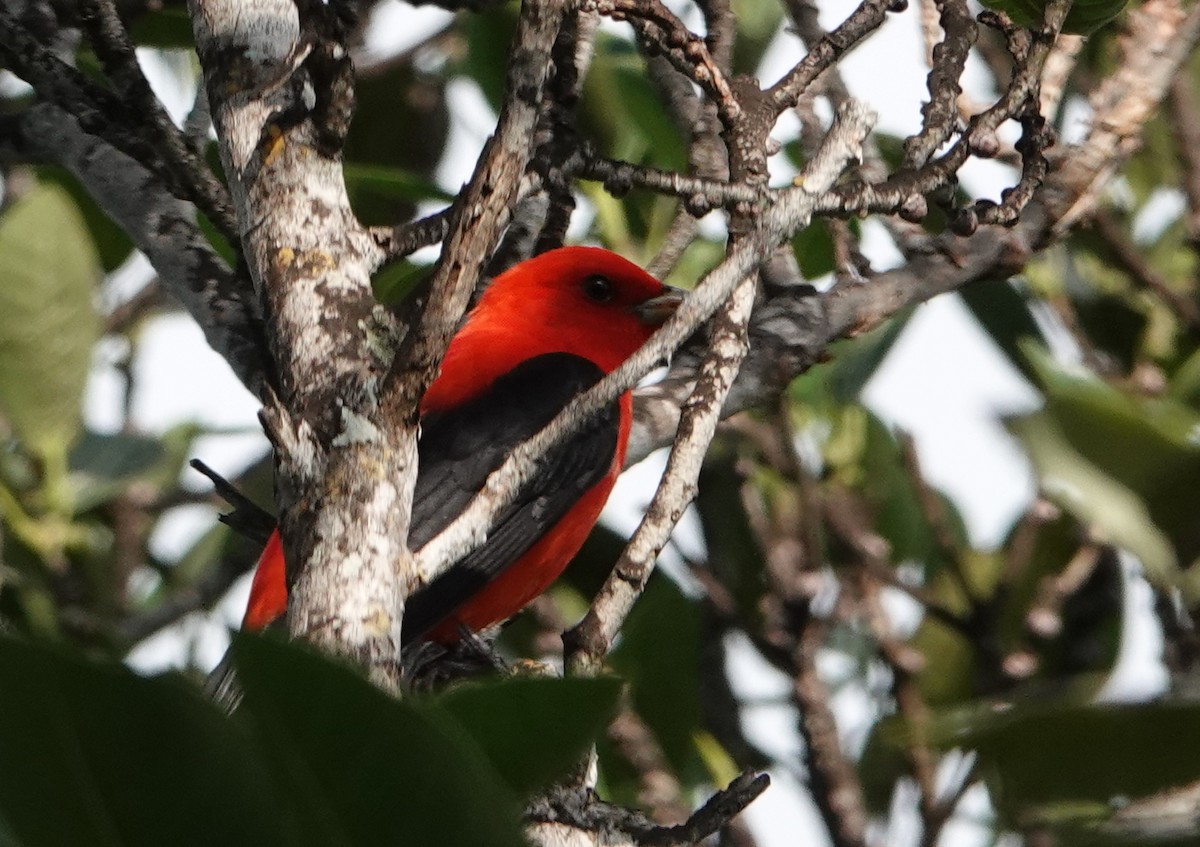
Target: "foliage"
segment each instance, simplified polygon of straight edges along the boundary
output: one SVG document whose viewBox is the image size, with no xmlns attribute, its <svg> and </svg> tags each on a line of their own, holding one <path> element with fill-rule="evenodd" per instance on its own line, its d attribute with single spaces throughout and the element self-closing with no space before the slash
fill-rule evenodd
<svg viewBox="0 0 1200 847">
<path fill-rule="evenodd" d="M 386 696 L 349 669 L 295 647 L 241 635 L 232 653 L 245 696 L 235 717 L 225 716 L 187 681 L 173 674 L 143 679 L 117 664 L 91 662 L 69 652 L 8 639 L 0 640 L 0 675 L 24 682 L 0 691 L 0 823 L 13 845 L 138 844 L 300 845 L 414 843 L 519 845 L 519 803 L 568 772 L 611 714 L 620 688 L 616 680 L 517 679 L 480 683 L 433 698 L 401 701 Z M 402 796 L 409 804 L 403 814 L 377 814 Z M 45 803 L 53 796 L 56 814 L 46 814 Z"/>
</svg>

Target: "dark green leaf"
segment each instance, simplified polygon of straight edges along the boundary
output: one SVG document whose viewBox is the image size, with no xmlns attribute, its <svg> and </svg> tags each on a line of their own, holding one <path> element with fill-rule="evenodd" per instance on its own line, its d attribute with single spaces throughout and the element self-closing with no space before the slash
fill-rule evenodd
<svg viewBox="0 0 1200 847">
<path fill-rule="evenodd" d="M 462 25 L 467 41 L 465 55 L 458 70 L 476 82 L 494 111 L 498 113 L 503 101 L 503 87 L 507 64 L 509 46 L 515 32 L 517 20 L 517 5 L 511 2 L 491 5 L 479 12 L 466 16 Z"/>
<path fill-rule="evenodd" d="M 708 566 L 723 585 L 729 589 L 742 616 L 749 622 L 758 622 L 761 616 L 760 601 L 765 591 L 766 583 L 763 574 L 766 557 L 751 526 L 741 495 L 743 476 L 737 467 L 738 457 L 731 442 L 718 436 L 713 442 L 705 458 L 698 482 L 699 490 L 695 503 L 700 519 L 708 556 Z"/>
<path fill-rule="evenodd" d="M 278 793 L 249 733 L 222 715 L 183 679 L 172 675 L 151 679 L 139 678 L 119 664 L 100 665 L 48 648 L 0 637 L 0 813 L 23 843 L 40 847 L 92 845 L 197 845 L 281 845 L 316 844 L 295 830 L 285 797 Z"/>
<path fill-rule="evenodd" d="M 1117 16 L 1125 7 L 1127 0 L 1074 0 L 1063 25 L 1063 32 L 1089 35 Z M 989 0 L 983 5 L 1006 13 L 1017 23 L 1023 26 L 1032 27 L 1040 25 L 1046 8 L 1045 0 Z"/>
<path fill-rule="evenodd" d="M 372 278 L 372 286 L 375 297 L 382 304 L 397 305 L 403 302 L 419 285 L 427 280 L 431 269 L 424 265 L 416 265 L 406 261 L 397 261 L 386 266 Z"/>
<path fill-rule="evenodd" d="M 733 68 L 735 73 L 757 77 L 758 67 L 767 48 L 775 36 L 782 18 L 782 7 L 771 0 L 732 0 L 731 9 L 737 29 L 733 53 Z"/>
<path fill-rule="evenodd" d="M 389 225 L 410 218 L 419 200 L 449 200 L 433 183 L 433 172 L 444 150 L 449 124 L 443 79 L 418 72 L 410 62 L 396 62 L 381 73 L 372 74 L 356 81 L 357 108 L 346 144 L 346 164 L 344 170 L 352 205 L 363 222 Z"/>
<path fill-rule="evenodd" d="M 410 201 L 437 200 L 449 203 L 454 197 L 429 181 L 405 170 L 378 165 L 348 163 L 344 168 L 344 173 L 348 187 L 352 190 L 370 189 L 380 194 Z"/>
<path fill-rule="evenodd" d="M 148 47 L 186 49 L 195 49 L 191 21 L 186 6 L 180 5 L 154 9 L 138 16 L 131 28 L 131 35 L 135 43 Z"/>
<path fill-rule="evenodd" d="M 1162 702 L 1134 705 L 1096 705 L 1066 702 L 1029 704 L 1018 702 L 967 709 L 935 720 L 933 741 L 941 747 L 966 747 L 977 751 L 998 806 L 1011 821 L 1028 806 L 1063 801 L 1093 801 L 1106 804 L 1118 798 L 1143 796 L 1200 778 L 1200 766 L 1192 756 L 1180 755 L 1178 751 L 1200 749 L 1200 704 L 1189 702 Z"/>
<path fill-rule="evenodd" d="M 860 336 L 835 342 L 829 347 L 830 362 L 818 365 L 793 381 L 789 390 L 793 400 L 805 405 L 821 405 L 829 402 L 854 403 L 903 332 L 914 310 L 910 307 L 900 311 L 884 324 Z"/>
<path fill-rule="evenodd" d="M 1145 503 L 1136 492 L 1092 462 L 1079 452 L 1050 415 L 1042 412 L 1009 420 L 1009 428 L 1025 447 L 1038 473 L 1043 495 L 1077 518 L 1081 523 L 1102 528 L 1106 539 L 1137 556 L 1145 567 L 1149 577 L 1161 585 L 1174 585 L 1177 577 L 1178 562 L 1169 540 L 1153 519 Z"/>
<path fill-rule="evenodd" d="M 642 59 L 630 42 L 601 32 L 595 42 L 595 55 L 585 81 L 580 104 L 580 122 L 588 137 L 597 138 L 600 150 L 613 157 L 666 168 L 683 169 L 688 164 L 686 147 L 650 81 Z"/>
<path fill-rule="evenodd" d="M 611 656 L 611 665 L 629 681 L 634 708 L 655 734 L 666 755 L 684 782 L 696 779 L 702 770 L 693 739 L 701 726 L 699 686 L 699 616 L 696 603 L 685 596 L 670 578 L 655 574 L 624 625 L 621 642 Z"/>
<path fill-rule="evenodd" d="M 816 219 L 792 238 L 792 246 L 804 277 L 808 280 L 814 280 L 833 271 L 836 265 L 835 260 L 833 239 L 828 226 L 823 220 Z"/>
<path fill-rule="evenodd" d="M 620 681 L 612 678 L 597 679 L 514 679 L 460 687 L 434 700 L 433 704 L 457 721 L 474 741 L 517 796 L 524 798 L 545 787 L 577 765 L 614 711 L 621 687 Z"/>
<path fill-rule="evenodd" d="M 964 303 L 978 322 L 1000 349 L 1010 363 L 1032 382 L 1035 378 L 1020 347 L 1020 343 L 1024 338 L 1044 344 L 1045 340 L 1031 312 L 1026 294 L 1010 281 L 994 280 L 977 282 L 960 290 L 960 295 Z"/>
<path fill-rule="evenodd" d="M 1118 544 L 1143 557 L 1151 578 L 1173 584 L 1178 566 L 1192 563 L 1200 553 L 1200 526 L 1194 518 L 1200 508 L 1200 492 L 1194 482 L 1200 475 L 1200 413 L 1168 398 L 1147 398 L 1127 393 L 1091 376 L 1059 366 L 1047 354 L 1032 346 L 1026 350 L 1047 396 L 1046 411 L 1012 422 L 1028 448 L 1048 496 L 1083 521 L 1094 521 Z"/>
<path fill-rule="evenodd" d="M 436 844 L 442 847 L 475 847 L 482 844 L 516 847 L 522 846 L 515 798 L 468 735 L 450 717 L 435 708 L 389 698 L 348 668 L 294 646 L 244 634 L 235 638 L 232 649 L 244 695 L 240 712 L 253 722 L 291 791 L 310 812 L 304 826 L 330 844 Z M 323 797 L 325 806 L 307 804 Z"/>
</svg>

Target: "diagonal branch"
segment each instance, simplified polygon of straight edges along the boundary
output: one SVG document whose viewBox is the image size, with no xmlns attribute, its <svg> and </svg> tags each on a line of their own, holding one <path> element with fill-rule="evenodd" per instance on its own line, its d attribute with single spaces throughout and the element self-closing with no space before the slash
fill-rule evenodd
<svg viewBox="0 0 1200 847">
<path fill-rule="evenodd" d="M 220 230 L 233 246 L 238 244 L 236 223 L 227 190 L 216 179 L 207 165 L 184 141 L 183 135 L 174 125 L 162 104 L 153 92 L 138 63 L 134 45 L 119 16 L 114 0 L 81 0 L 82 19 L 87 28 L 93 47 L 113 82 L 123 94 L 123 98 L 144 124 L 144 130 L 162 158 L 163 163 L 186 193 L 185 199 L 191 200 Z"/>
</svg>

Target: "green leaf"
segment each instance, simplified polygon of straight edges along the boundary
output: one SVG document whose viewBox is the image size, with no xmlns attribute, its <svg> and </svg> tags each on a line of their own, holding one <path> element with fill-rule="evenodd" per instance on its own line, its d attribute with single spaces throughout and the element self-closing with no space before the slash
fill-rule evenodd
<svg viewBox="0 0 1200 847">
<path fill-rule="evenodd" d="M 1176 564 L 1189 565 L 1200 555 L 1200 526 L 1194 516 L 1200 509 L 1200 492 L 1194 482 L 1200 475 L 1200 413 L 1169 398 L 1147 398 L 1130 394 L 1087 374 L 1059 366 L 1045 353 L 1031 344 L 1025 349 L 1047 399 L 1046 409 L 1025 428 L 1023 436 L 1036 441 L 1034 461 L 1040 473 L 1058 473 L 1057 479 L 1051 479 L 1052 497 L 1083 521 L 1101 521 L 1098 528 L 1119 544 L 1138 544 L 1137 553 L 1150 555 L 1151 577 L 1173 583 Z"/>
<path fill-rule="evenodd" d="M 1008 822 L 1018 818 L 1030 806 L 1066 801 L 1110 803 L 1116 799 L 1150 795 L 1170 786 L 1193 782 L 1200 776 L 1200 769 L 1193 758 L 1179 751 L 1200 749 L 1200 703 L 1162 701 L 1135 705 L 1095 705 L 1073 702 L 991 704 L 959 711 L 934 719 L 932 741 L 941 748 L 964 747 L 976 750 L 994 800 Z"/>
<path fill-rule="evenodd" d="M 1008 420 L 1008 428 L 1024 445 L 1038 474 L 1043 495 L 1085 524 L 1097 528 L 1108 541 L 1132 553 L 1140 559 L 1150 579 L 1163 587 L 1175 585 L 1178 575 L 1178 563 L 1169 539 L 1155 523 L 1144 502 L 1137 493 L 1092 463 L 1076 449 L 1051 417 L 1043 412 Z"/>
<path fill-rule="evenodd" d="M 381 196 L 414 202 L 426 200 L 439 200 L 447 203 L 453 200 L 453 196 L 442 190 L 433 183 L 414 173 L 403 169 L 378 165 L 355 163 L 347 163 L 344 167 L 344 173 L 348 188 L 353 192 L 369 191 Z"/>
<path fill-rule="evenodd" d="M 763 55 L 776 34 L 783 16 L 781 5 L 770 0 L 732 0 L 731 9 L 737 30 L 733 48 L 733 68 L 735 73 L 756 77 Z"/>
<path fill-rule="evenodd" d="M 1029 298 L 1010 281 L 1003 280 L 977 282 L 960 290 L 961 299 L 980 325 L 996 344 L 1011 364 L 1032 382 L 1035 378 L 1021 350 L 1020 341 L 1028 339 L 1044 344 L 1045 340 L 1030 310 Z"/>
<path fill-rule="evenodd" d="M 766 557 L 751 526 L 741 495 L 744 473 L 737 468 L 739 457 L 730 440 L 718 436 L 713 442 L 705 458 L 698 481 L 698 492 L 695 502 L 708 554 L 707 565 L 732 595 L 742 616 L 749 622 L 760 621 L 762 613 L 760 603 L 766 588 L 763 572 L 766 564 Z"/>
<path fill-rule="evenodd" d="M 372 278 L 372 286 L 375 297 L 379 302 L 388 305 L 397 305 L 401 303 L 429 278 L 430 266 L 415 264 L 402 260 L 387 265 Z"/>
<path fill-rule="evenodd" d="M 285 796 L 278 792 L 250 734 L 226 717 L 176 674 L 142 679 L 119 664 L 101 665 L 46 647 L 0 637 L 0 815 L 21 842 L 39 847 L 94 845 L 258 845 L 316 844 L 293 827 Z"/>
<path fill-rule="evenodd" d="M 831 401 L 837 403 L 851 403 L 856 401 L 865 387 L 900 337 L 914 311 L 914 307 L 908 307 L 898 312 L 882 325 L 860 336 L 837 341 L 829 347 L 830 362 L 816 366 L 792 382 L 789 390 L 793 400 L 803 405 L 824 405 Z"/>
<path fill-rule="evenodd" d="M 643 60 L 631 42 L 601 32 L 595 40 L 595 54 L 584 83 L 580 106 L 580 121 L 585 135 L 597 139 L 599 148 L 615 158 L 682 171 L 687 165 L 687 150 L 650 80 Z"/>
<path fill-rule="evenodd" d="M 92 347 L 101 329 L 92 300 L 99 270 L 94 248 L 80 213 L 63 188 L 38 186 L 12 205 L 0 219 L 0 339 L 0 407 L 28 448 L 41 456 L 63 455 L 80 428 L 80 402 L 90 365 Z"/>
<path fill-rule="evenodd" d="M 508 2 L 491 5 L 464 18 L 462 27 L 467 43 L 464 57 L 455 71 L 467 76 L 477 83 L 494 112 L 499 113 L 503 100 L 503 88 L 506 72 L 509 47 L 516 30 L 518 7 L 516 3 Z"/>
<path fill-rule="evenodd" d="M 433 184 L 433 174 L 444 150 L 449 127 L 449 114 L 446 102 L 444 78 L 419 72 L 409 60 L 389 64 L 382 73 L 376 72 L 358 79 L 355 88 L 357 107 L 346 143 L 344 172 L 352 205 L 361 220 L 367 223 L 393 224 L 411 217 L 419 201 L 452 199 Z"/>
<path fill-rule="evenodd" d="M 594 679 L 514 679 L 462 686 L 430 702 L 453 718 L 468 734 L 517 796 L 527 798 L 576 766 L 613 714 L 621 689 L 621 682 L 614 678 Z"/>
<path fill-rule="evenodd" d="M 136 44 L 151 47 L 185 49 L 194 49 L 194 41 L 191 20 L 186 7 L 179 5 L 154 9 L 140 14 L 132 25 L 130 34 Z"/>
<path fill-rule="evenodd" d="M 516 799 L 465 731 L 444 712 L 434 707 L 390 698 L 349 669 L 294 645 L 278 643 L 267 638 L 238 635 L 231 649 L 245 695 L 239 712 L 254 723 L 291 793 L 308 812 L 304 826 L 327 844 L 436 844 L 442 847 L 475 847 L 480 844 L 522 847 Z"/>
<path fill-rule="evenodd" d="M 60 186 L 68 192 L 82 214 L 98 253 L 101 266 L 105 273 L 115 270 L 127 260 L 134 248 L 132 241 L 122 228 L 115 223 L 105 214 L 72 173 L 58 166 L 40 166 L 35 170 L 40 183 Z"/>
<path fill-rule="evenodd" d="M 808 280 L 813 280 L 833 271 L 836 265 L 833 239 L 827 223 L 818 219 L 812 221 L 808 226 L 796 233 L 792 240 L 792 246 L 804 278 Z"/>
<path fill-rule="evenodd" d="M 23 847 L 22 843 L 17 837 L 5 819 L 2 813 L 0 813 L 0 847 Z"/>
<path fill-rule="evenodd" d="M 684 595 L 676 583 L 656 573 L 623 627 L 621 641 L 611 656 L 611 665 L 629 680 L 633 707 L 654 733 L 680 779 L 685 783 L 703 778 L 703 767 L 695 746 L 695 737 L 701 728 L 699 663 L 700 659 L 699 613 L 696 603 Z"/>
<path fill-rule="evenodd" d="M 1064 33 L 1090 34 L 1116 17 L 1125 7 L 1127 0 L 1074 0 L 1064 22 L 1063 29 Z M 983 5 L 1006 13 L 1019 25 L 1029 27 L 1040 26 L 1046 7 L 1044 0 L 988 0 Z"/>
<path fill-rule="evenodd" d="M 88 510 L 119 495 L 131 481 L 152 469 L 164 456 L 163 446 L 157 438 L 129 433 L 103 434 L 88 430 L 75 444 L 68 457 L 69 483 L 73 501 L 73 511 L 77 514 Z"/>
</svg>

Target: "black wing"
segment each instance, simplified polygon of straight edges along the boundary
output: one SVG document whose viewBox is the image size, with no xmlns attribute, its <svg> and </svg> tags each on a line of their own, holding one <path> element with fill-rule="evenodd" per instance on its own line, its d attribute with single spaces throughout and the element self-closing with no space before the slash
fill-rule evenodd
<svg viewBox="0 0 1200 847">
<path fill-rule="evenodd" d="M 419 463 L 409 544 L 418 550 L 457 517 L 514 447 L 542 429 L 570 400 L 600 380 L 603 371 L 587 360 L 563 352 L 531 358 L 495 381 L 490 388 L 460 407 L 424 416 L 418 445 Z M 616 403 L 544 456 L 533 478 L 525 485 L 513 503 L 499 515 L 485 543 L 408 600 L 403 618 L 403 641 L 407 643 L 433 628 L 528 550 L 553 525 L 609 470 L 615 453 L 619 428 L 619 409 Z"/>
</svg>

